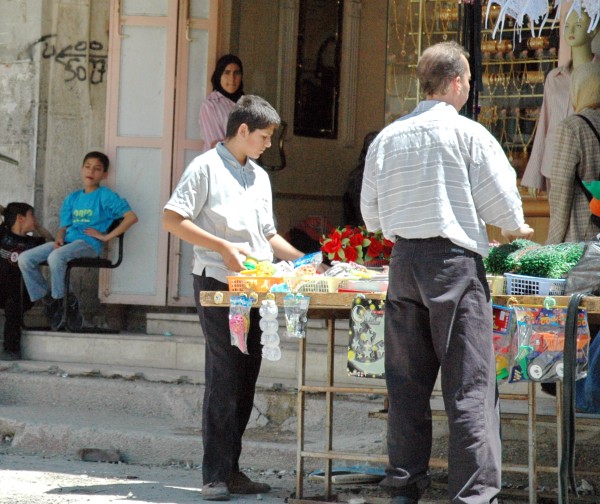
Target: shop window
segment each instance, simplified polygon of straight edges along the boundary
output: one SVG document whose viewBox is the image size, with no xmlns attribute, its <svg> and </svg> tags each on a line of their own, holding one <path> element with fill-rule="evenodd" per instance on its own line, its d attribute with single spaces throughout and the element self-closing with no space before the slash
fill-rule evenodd
<svg viewBox="0 0 600 504">
<path fill-rule="evenodd" d="M 294 127 L 294 134 L 300 136 L 336 139 L 338 135 L 338 119 L 340 80 L 341 40 L 343 21 L 343 0 L 301 0 L 299 14 L 295 96 Z"/>
</svg>

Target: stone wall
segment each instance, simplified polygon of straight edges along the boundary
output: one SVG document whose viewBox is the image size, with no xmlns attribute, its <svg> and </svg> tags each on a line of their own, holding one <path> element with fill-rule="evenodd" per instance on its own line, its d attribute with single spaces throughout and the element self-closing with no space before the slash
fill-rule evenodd
<svg viewBox="0 0 600 504">
<path fill-rule="evenodd" d="M 0 153 L 19 161 L 18 167 L 0 160 L 0 205 L 16 200 L 34 204 L 38 218 L 53 234 L 58 230 L 60 205 L 68 193 L 82 186 L 80 169 L 83 156 L 91 150 L 104 150 L 104 138 L 107 76 L 109 0 L 0 0 L 0 113 L 2 120 L 0 131 Z M 97 290 L 97 271 L 82 270 L 74 274 L 75 287 L 88 311 L 98 309 Z"/>
</svg>

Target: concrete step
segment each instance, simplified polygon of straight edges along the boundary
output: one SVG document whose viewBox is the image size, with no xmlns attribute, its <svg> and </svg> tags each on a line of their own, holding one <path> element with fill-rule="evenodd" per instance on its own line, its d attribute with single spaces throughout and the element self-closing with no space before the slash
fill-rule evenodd
<svg viewBox="0 0 600 504">
<path fill-rule="evenodd" d="M 184 376 L 204 372 L 204 342 L 201 336 L 150 334 L 131 333 L 105 334 L 77 333 L 27 330 L 23 332 L 22 345 L 22 352 L 25 359 L 36 361 L 63 363 L 78 363 L 94 365 L 102 365 L 177 370 Z M 298 340 L 282 337 L 281 345 L 282 357 L 279 361 L 263 361 L 261 376 L 272 383 L 296 382 L 298 373 L 299 353 Z M 326 341 L 326 330 L 311 330 L 307 345 L 306 364 L 307 383 L 323 383 L 327 377 L 327 350 Z M 361 378 L 347 375 L 347 329 L 339 329 L 336 333 L 336 339 L 340 343 L 336 346 L 334 379 L 338 385 L 347 385 L 385 387 L 384 380 Z M 196 319 L 195 325 L 198 330 L 200 326 Z M 340 323 L 337 327 L 346 327 Z"/>
<path fill-rule="evenodd" d="M 164 335 L 166 334 L 184 336 L 202 336 L 202 331 L 196 314 L 146 313 L 146 333 L 153 335 Z M 307 326 L 310 333 L 310 342 L 318 344 L 326 345 L 328 340 L 328 335 L 326 321 L 322 319 L 309 319 Z M 343 347 L 348 345 L 349 320 L 336 320 L 336 346 Z M 283 340 L 285 338 L 285 318 L 281 314 L 278 319 L 280 328 L 279 333 Z"/>
<path fill-rule="evenodd" d="M 182 375 L 181 370 L 62 362 L 19 361 L 7 363 L 0 361 L 0 444 L 6 453 L 57 455 L 76 458 L 80 450 L 87 448 L 119 450 L 124 461 L 141 464 L 183 464 L 196 467 L 202 460 L 201 430 L 203 386 L 198 371 Z M 281 467 L 293 467 L 296 459 L 297 439 L 297 392 L 292 383 L 268 385 L 269 381 L 261 377 L 251 418 L 244 438 L 243 465 L 264 470 Z M 333 450 L 341 452 L 378 455 L 385 459 L 386 416 L 380 413 L 384 396 L 379 394 L 335 394 L 333 404 Z M 511 464 L 527 464 L 527 441 L 526 400 L 506 400 L 502 400 L 503 446 L 510 447 Z M 326 421 L 326 394 L 306 394 L 305 451 L 321 451 L 325 445 Z M 538 398 L 538 440 L 541 445 L 539 465 L 552 466 L 556 463 L 556 426 L 552 416 L 553 399 L 542 396 Z M 447 457 L 447 430 L 442 398 L 435 396 L 431 402 L 434 424 L 434 458 Z M 585 462 L 590 452 L 597 452 L 600 441 L 598 421 L 578 421 L 578 457 Z M 315 459 L 307 462 L 307 469 L 322 467 L 322 461 Z M 335 461 L 341 465 L 353 465 L 352 461 Z"/>
<path fill-rule="evenodd" d="M 11 453 L 74 456 L 83 448 L 119 449 L 124 460 L 134 463 L 157 464 L 182 463 L 196 465 L 202 462 L 201 432 L 203 385 L 183 382 L 174 374 L 153 375 L 145 367 L 120 371 L 116 368 L 93 369 L 85 364 L 60 364 L 20 361 L 10 365 L 0 364 L 0 439 Z M 265 469 L 275 467 L 280 463 L 289 466 L 295 462 L 297 421 L 296 412 L 297 398 L 295 388 L 279 387 L 274 388 L 258 387 L 254 408 L 245 437 L 244 458 L 246 464 Z M 383 453 L 386 423 L 369 417 L 369 412 L 381 408 L 384 396 L 345 396 L 336 401 L 334 417 L 337 449 L 345 451 L 351 446 Z M 323 447 L 325 406 L 322 395 L 317 394 L 306 397 L 306 449 L 319 449 Z"/>
</svg>

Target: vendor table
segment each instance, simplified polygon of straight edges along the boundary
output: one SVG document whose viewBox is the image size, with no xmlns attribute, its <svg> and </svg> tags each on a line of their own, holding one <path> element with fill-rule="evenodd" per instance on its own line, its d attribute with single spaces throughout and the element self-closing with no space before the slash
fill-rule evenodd
<svg viewBox="0 0 600 504">
<path fill-rule="evenodd" d="M 333 404 L 334 394 L 386 394 L 385 389 L 372 387 L 342 387 L 334 385 L 334 361 L 335 327 L 336 319 L 349 319 L 349 312 L 356 294 L 352 293 L 310 293 L 309 318 L 326 319 L 328 332 L 327 365 L 327 376 L 325 384 L 317 386 L 306 385 L 306 339 L 299 339 L 298 391 L 297 402 L 297 444 L 296 499 L 303 499 L 304 460 L 308 458 L 325 459 L 324 478 L 325 498 L 329 500 L 333 494 L 331 481 L 333 460 L 352 460 L 376 463 L 388 463 L 387 455 L 341 452 L 333 451 Z M 537 502 L 537 471 L 558 472 L 554 467 L 538 467 L 536 461 L 536 410 L 535 383 L 528 382 L 528 395 L 508 395 L 513 399 L 528 399 L 528 434 L 529 442 L 528 465 L 520 465 L 503 466 L 504 470 L 529 474 L 529 503 L 533 504 Z M 306 451 L 304 446 L 305 430 L 305 395 L 310 392 L 325 393 L 326 408 L 325 429 L 325 445 L 323 451 Z M 231 296 L 241 294 L 237 292 L 215 292 L 205 291 L 200 293 L 200 302 L 203 306 L 228 307 Z M 546 296 L 494 296 L 494 304 L 506 305 L 511 297 L 520 304 L 542 305 Z M 595 323 L 600 322 L 600 297 L 585 297 L 581 305 L 587 309 L 589 320 Z M 441 459 L 431 458 L 430 467 L 447 467 L 447 462 Z M 566 306 L 569 300 L 569 296 L 554 296 L 558 306 Z M 275 301 L 278 306 L 282 307 L 285 293 L 275 293 Z M 267 297 L 267 293 L 256 293 L 256 307 Z M 364 295 L 370 299 L 383 299 L 385 294 L 370 293 Z M 557 393 L 557 418 L 561 407 L 560 402 L 561 393 Z"/>
</svg>

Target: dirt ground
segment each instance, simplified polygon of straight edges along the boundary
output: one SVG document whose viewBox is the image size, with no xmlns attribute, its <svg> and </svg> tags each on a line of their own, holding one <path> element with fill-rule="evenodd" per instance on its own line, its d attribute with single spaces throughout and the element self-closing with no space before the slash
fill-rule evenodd
<svg viewBox="0 0 600 504">
<path fill-rule="evenodd" d="M 17 453 L 9 443 L 0 443 L 0 504 L 99 504 L 131 501 L 140 504 L 187 504 L 201 502 L 201 468 L 197 462 L 176 461 L 166 466 L 82 462 L 76 457 L 57 456 L 47 457 Z M 244 437 L 248 444 L 253 443 L 253 456 L 242 456 L 242 469 L 253 479 L 272 485 L 273 491 L 261 496 L 234 496 L 234 501 L 299 504 L 295 498 L 296 484 L 296 419 L 288 410 L 295 404 L 292 397 L 289 404 L 278 401 L 282 421 L 248 429 Z M 381 397 L 375 396 L 371 398 L 346 398 L 336 402 L 334 421 L 334 449 L 338 451 L 385 454 L 385 421 L 366 414 L 380 407 Z M 513 423 L 503 426 L 503 463 L 508 466 L 520 466 L 519 472 L 504 470 L 500 504 L 528 503 L 527 441 L 522 428 Z M 585 495 L 569 502 L 600 504 L 600 446 L 596 428 L 579 433 L 576 451 L 577 483 Z M 541 421 L 538 427 L 538 504 L 557 503 L 556 453 L 556 432 Z M 355 504 L 389 504 L 390 498 L 377 484 L 352 483 L 333 486 L 333 500 Z M 307 404 L 305 449 L 317 451 L 323 447 L 324 419 L 324 401 L 310 399 Z M 432 487 L 423 495 L 422 504 L 441 504 L 447 502 L 446 488 L 447 474 L 443 468 L 432 469 Z M 447 457 L 447 438 L 444 434 L 445 418 L 436 422 L 432 458 L 444 461 Z M 325 501 L 323 483 L 311 481 L 306 475 L 304 480 L 304 498 L 316 501 Z M 308 458 L 305 465 L 306 473 L 323 468 L 323 461 Z M 333 467 L 356 466 L 356 462 L 336 460 Z M 275 445 L 282 448 L 277 452 L 271 448 Z"/>
<path fill-rule="evenodd" d="M 151 466 L 84 462 L 75 458 L 51 457 L 12 454 L 0 452 L 0 504 L 99 504 L 128 501 L 144 504 L 187 504 L 201 502 L 201 468 L 180 463 L 164 466 Z M 259 496 L 233 496 L 232 500 L 240 502 L 262 501 L 266 504 L 294 502 L 295 496 L 295 459 L 276 467 L 260 468 L 247 465 L 242 468 L 251 478 L 268 483 L 273 488 L 270 493 Z M 391 498 L 375 483 L 353 483 L 333 486 L 332 501 L 345 502 L 352 504 L 388 504 Z M 527 503 L 527 474 L 505 473 L 500 504 Z M 424 494 L 422 504 L 441 504 L 447 502 L 445 486 L 447 475 L 444 469 L 432 469 L 432 487 Z M 556 485 L 556 474 L 540 474 L 538 503 L 548 504 L 557 502 Z M 304 478 L 304 498 L 312 500 L 325 501 L 323 483 Z M 570 501 L 576 503 L 600 503 L 600 496 L 591 494 Z M 594 486 L 585 486 L 581 477 L 579 483 L 585 491 L 595 493 Z M 592 470 L 598 467 L 596 454 L 593 460 L 580 462 L 592 464 Z M 439 444 L 435 449 L 434 457 L 441 454 L 445 447 Z M 508 448 L 520 457 L 521 446 Z M 307 464 L 307 473 L 317 468 L 319 464 Z"/>
</svg>

